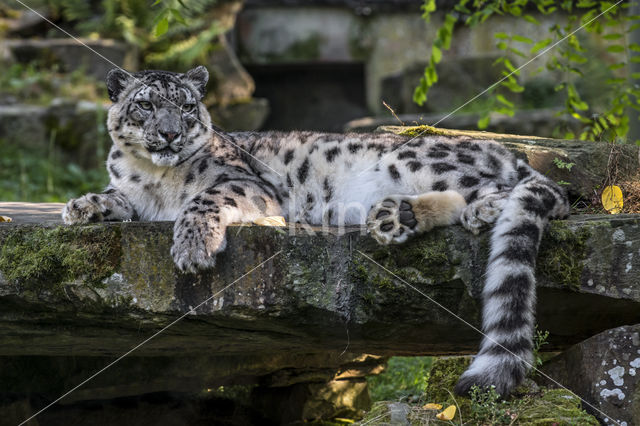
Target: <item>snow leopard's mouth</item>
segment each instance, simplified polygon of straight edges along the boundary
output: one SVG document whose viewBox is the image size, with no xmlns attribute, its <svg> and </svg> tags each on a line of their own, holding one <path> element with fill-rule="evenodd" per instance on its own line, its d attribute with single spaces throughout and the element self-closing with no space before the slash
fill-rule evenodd
<svg viewBox="0 0 640 426">
<path fill-rule="evenodd" d="M 149 152 L 154 154 L 158 154 L 162 156 L 167 156 L 174 155 L 178 153 L 179 152 L 174 150 L 169 146 L 167 146 L 163 148 L 158 148 L 151 146 L 147 146 L 146 148 Z"/>
</svg>

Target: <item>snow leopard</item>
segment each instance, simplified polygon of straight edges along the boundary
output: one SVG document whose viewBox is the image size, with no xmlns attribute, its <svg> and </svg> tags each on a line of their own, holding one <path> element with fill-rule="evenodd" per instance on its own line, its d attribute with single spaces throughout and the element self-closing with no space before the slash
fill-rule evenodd
<svg viewBox="0 0 640 426">
<path fill-rule="evenodd" d="M 484 337 L 477 355 L 454 389 L 464 395 L 474 385 L 485 387 L 493 386 L 500 395 L 507 395 L 521 382 L 532 362 L 535 292 L 535 262 L 542 235 L 548 220 L 567 217 L 570 208 L 563 189 L 496 142 L 465 137 L 423 136 L 410 138 L 393 134 L 335 134 L 307 131 L 226 133 L 214 126 L 203 100 L 209 75 L 202 65 L 184 73 L 151 70 L 132 73 L 119 69 L 110 70 L 107 77 L 108 94 L 113 103 L 108 112 L 107 127 L 113 142 L 106 164 L 111 181 L 102 193 L 90 193 L 67 202 L 62 213 L 66 225 L 101 221 L 156 220 L 174 221 L 171 255 L 179 271 L 192 272 L 213 267 L 216 255 L 226 248 L 225 228 L 233 222 L 249 222 L 264 216 L 283 215 L 288 222 L 334 225 L 364 225 L 379 244 L 398 244 L 436 227 L 459 224 L 476 235 L 487 226 L 491 228 L 489 256 L 483 292 L 482 328 Z"/>
</svg>

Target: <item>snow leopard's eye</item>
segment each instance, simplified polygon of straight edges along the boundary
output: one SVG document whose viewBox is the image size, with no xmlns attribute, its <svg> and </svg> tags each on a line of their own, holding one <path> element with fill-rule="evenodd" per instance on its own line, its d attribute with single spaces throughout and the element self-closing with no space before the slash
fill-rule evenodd
<svg viewBox="0 0 640 426">
<path fill-rule="evenodd" d="M 139 101 L 138 104 L 139 107 L 144 110 L 150 110 L 152 109 L 152 105 L 151 102 L 145 101 Z"/>
<path fill-rule="evenodd" d="M 196 106 L 196 104 L 184 104 L 182 107 L 182 111 L 185 113 L 189 113 L 193 112 Z"/>
</svg>

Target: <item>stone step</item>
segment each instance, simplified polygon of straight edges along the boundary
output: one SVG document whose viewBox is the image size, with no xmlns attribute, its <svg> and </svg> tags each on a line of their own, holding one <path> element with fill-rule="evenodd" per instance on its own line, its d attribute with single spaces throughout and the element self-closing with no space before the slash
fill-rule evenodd
<svg viewBox="0 0 640 426">
<path fill-rule="evenodd" d="M 438 229 L 403 246 L 379 247 L 359 228 L 314 230 L 311 234 L 296 225 L 284 230 L 244 225 L 229 228 L 227 250 L 219 256 L 217 268 L 195 275 L 178 273 L 169 254 L 173 224 L 164 222 L 109 223 L 77 227 L 62 226 L 49 205 L 31 219 L 26 213 L 40 210 L 37 205 L 0 204 L 0 213 L 14 217 L 17 222 L 0 224 L 0 291 L 1 355 L 60 355 L 113 356 L 121 353 L 208 298 L 212 299 L 165 334 L 138 350 L 140 356 L 214 352 L 224 355 L 261 351 L 342 351 L 347 345 L 350 351 L 386 355 L 470 353 L 476 349 L 480 335 L 434 304 L 434 300 L 476 326 L 480 317 L 480 292 L 487 251 L 488 233 L 474 236 L 456 226 Z M 578 216 L 552 224 L 543 241 L 538 261 L 538 320 L 540 328 L 551 332 L 549 349 L 559 350 L 609 328 L 640 321 L 640 215 Z M 432 301 L 420 295 L 366 259 L 368 255 L 424 292 Z M 273 259 L 226 290 L 224 286 L 280 251 Z"/>
</svg>

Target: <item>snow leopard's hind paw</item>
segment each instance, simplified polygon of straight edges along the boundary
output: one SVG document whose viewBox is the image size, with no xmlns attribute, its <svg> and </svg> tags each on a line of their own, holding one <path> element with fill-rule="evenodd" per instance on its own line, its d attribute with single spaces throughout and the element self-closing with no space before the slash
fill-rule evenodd
<svg viewBox="0 0 640 426">
<path fill-rule="evenodd" d="M 418 195 L 395 195 L 389 196 L 373 206 L 368 215 L 367 225 L 369 232 L 382 245 L 403 243 L 412 236 L 418 233 L 426 232 L 437 226 L 450 225 L 459 221 L 460 215 L 466 204 L 462 195 L 454 191 L 445 191 L 441 192 L 430 192 Z"/>
<path fill-rule="evenodd" d="M 414 215 L 411 197 L 403 196 L 390 196 L 375 204 L 371 209 L 368 216 L 366 224 L 369 231 L 375 240 L 379 243 L 384 245 L 391 244 L 397 244 L 405 242 L 409 237 L 416 233 L 416 227 L 418 223 Z"/>
</svg>

